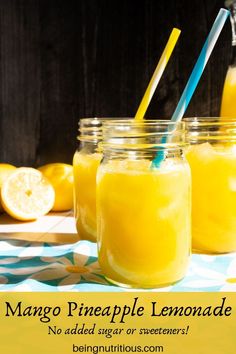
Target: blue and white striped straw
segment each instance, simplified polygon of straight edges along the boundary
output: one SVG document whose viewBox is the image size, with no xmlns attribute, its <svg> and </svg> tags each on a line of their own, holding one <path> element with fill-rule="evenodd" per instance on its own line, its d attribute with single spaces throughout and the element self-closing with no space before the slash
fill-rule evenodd
<svg viewBox="0 0 236 354">
<path fill-rule="evenodd" d="M 196 63 L 191 74 L 176 108 L 172 116 L 171 121 L 174 122 L 179 122 L 182 118 L 186 110 L 196 88 L 206 65 L 214 47 L 219 36 L 221 32 L 226 20 L 230 13 L 228 10 L 221 8 L 215 20 L 208 36 L 206 40 Z M 159 151 L 156 156 L 152 163 L 152 166 L 158 167 L 164 158 L 164 151 Z M 162 142 L 166 142 L 166 137 L 165 141 Z"/>
<path fill-rule="evenodd" d="M 200 79 L 213 49 L 221 32 L 226 20 L 229 15 L 229 11 L 221 8 L 214 22 L 210 32 L 206 40 L 196 63 L 189 79 L 187 83 L 177 106 L 172 116 L 171 120 L 177 122 L 181 120 L 186 110 Z"/>
</svg>

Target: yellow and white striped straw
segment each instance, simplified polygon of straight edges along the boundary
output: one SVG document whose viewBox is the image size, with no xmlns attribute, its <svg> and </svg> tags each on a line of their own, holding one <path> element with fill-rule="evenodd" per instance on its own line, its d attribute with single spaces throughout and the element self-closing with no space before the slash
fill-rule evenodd
<svg viewBox="0 0 236 354">
<path fill-rule="evenodd" d="M 135 120 L 141 120 L 143 119 L 150 102 L 158 84 L 170 58 L 170 57 L 179 37 L 179 36 L 181 32 L 178 28 L 173 28 L 168 41 L 163 52 L 155 70 L 151 79 L 144 95 L 135 116 Z"/>
</svg>

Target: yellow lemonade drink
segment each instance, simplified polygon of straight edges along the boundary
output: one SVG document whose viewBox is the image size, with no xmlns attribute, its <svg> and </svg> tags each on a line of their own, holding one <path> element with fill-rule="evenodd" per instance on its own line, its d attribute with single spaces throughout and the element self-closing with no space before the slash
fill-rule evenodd
<svg viewBox="0 0 236 354">
<path fill-rule="evenodd" d="M 106 145 L 104 151 L 104 162 L 100 165 L 97 175 L 97 211 L 99 263 L 105 275 L 110 281 L 122 286 L 149 288 L 172 284 L 184 277 L 189 260 L 191 243 L 190 188 L 190 170 L 188 165 L 177 153 L 168 158 L 157 168 L 152 166 L 153 150 L 151 157 L 147 151 L 143 154 L 138 151 L 130 151 L 127 158 L 106 158 Z M 128 144 L 124 140 L 124 145 L 128 150 Z M 145 150 L 142 143 L 141 151 Z M 137 140 L 137 130 L 135 139 Z"/>
<path fill-rule="evenodd" d="M 189 140 L 193 142 L 186 152 L 186 157 L 191 167 L 192 181 L 192 236 L 193 248 L 202 252 L 211 253 L 222 253 L 236 251 L 236 147 L 235 143 L 236 121 L 222 121 L 222 117 L 218 123 L 209 118 L 201 118 L 193 130 L 193 123 L 189 130 Z M 199 135 L 195 135 L 197 130 Z"/>
<path fill-rule="evenodd" d="M 236 117 L 236 30 L 235 32 L 236 26 L 236 7 L 234 1 L 226 1 L 225 4 L 228 8 L 230 12 L 230 18 L 232 34 L 231 58 L 229 67 L 228 68 L 225 79 L 223 91 L 222 95 L 221 106 L 220 117 Z"/>
<path fill-rule="evenodd" d="M 222 97 L 221 107 L 221 111 L 220 113 L 221 117 L 236 117 L 236 66 L 230 66 L 228 69 L 225 80 Z"/>
<path fill-rule="evenodd" d="M 76 225 L 77 229 L 80 239 L 92 241 L 96 242 L 96 177 L 97 169 L 101 159 L 101 154 L 97 153 L 92 154 L 88 154 L 81 152 L 76 152 L 74 156 L 73 162 L 74 176 L 74 187 L 75 207 Z"/>
<path fill-rule="evenodd" d="M 80 120 L 80 129 L 79 127 L 80 134 L 78 138 L 80 142 L 79 149 L 75 152 L 73 160 L 74 186 L 74 207 L 77 231 L 80 240 L 88 240 L 93 242 L 97 242 L 96 211 L 96 175 L 98 166 L 102 157 L 102 154 L 98 152 L 98 144 L 101 140 L 102 132 L 102 123 L 100 119 L 96 118 L 85 118 Z"/>
</svg>

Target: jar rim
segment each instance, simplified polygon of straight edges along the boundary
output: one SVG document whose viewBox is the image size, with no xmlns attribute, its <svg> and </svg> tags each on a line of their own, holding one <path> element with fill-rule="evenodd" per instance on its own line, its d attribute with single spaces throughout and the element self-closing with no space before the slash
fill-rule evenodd
<svg viewBox="0 0 236 354">
<path fill-rule="evenodd" d="M 118 119 L 110 120 L 105 121 L 103 125 L 104 127 L 109 126 L 114 127 L 112 126 L 124 125 L 143 126 L 159 126 L 157 125 L 164 126 L 183 127 L 185 126 L 184 122 L 175 122 L 170 120 L 160 119 L 150 119 L 140 120 L 136 120 L 133 118 L 124 119 L 126 118 L 122 119 Z"/>
<path fill-rule="evenodd" d="M 196 116 L 194 117 L 189 117 L 183 118 L 183 122 L 187 125 L 192 123 L 193 124 L 205 125 L 212 124 L 220 125 L 236 123 L 236 116 L 235 118 L 233 117 L 200 117 Z"/>
<path fill-rule="evenodd" d="M 198 144 L 207 142 L 215 145 L 216 144 L 235 143 L 236 139 L 236 118 L 230 117 L 194 117 L 190 118 L 183 118 L 186 125 L 186 130 L 187 134 L 186 137 L 187 141 L 191 144 Z"/>
<path fill-rule="evenodd" d="M 174 150 L 179 149 L 186 145 L 185 138 L 185 124 L 182 122 L 175 122 L 167 120 L 149 120 L 135 121 L 133 118 L 128 120 L 120 120 L 108 121 L 104 123 L 102 128 L 103 132 L 103 140 L 100 146 L 106 150 L 127 150 L 125 151 L 152 150 L 162 149 Z"/>
<path fill-rule="evenodd" d="M 182 139 L 182 135 L 186 132 L 184 122 L 174 122 L 170 120 L 147 119 L 143 120 L 134 120 L 134 118 L 114 118 L 112 119 L 108 117 L 104 118 L 96 118 L 82 118 L 80 124 L 79 129 L 80 135 L 78 136 L 78 140 L 83 141 L 97 142 L 103 140 L 103 137 L 106 141 L 108 137 L 117 139 L 132 138 L 132 137 L 137 138 L 140 134 L 140 138 L 144 138 L 145 135 L 151 137 L 155 137 L 158 139 L 165 136 L 168 137 L 174 134 L 175 136 L 180 135 L 180 140 Z M 143 129 L 146 130 L 144 134 Z M 123 133 L 125 135 L 122 137 Z"/>
<path fill-rule="evenodd" d="M 102 122 L 110 120 L 111 121 L 116 120 L 118 119 L 122 121 L 123 120 L 131 120 L 134 118 L 130 117 L 112 117 L 106 116 L 108 117 L 83 117 L 79 118 L 78 125 L 80 126 L 81 123 L 90 125 L 91 124 L 97 125 L 95 124 L 101 124 Z"/>
<path fill-rule="evenodd" d="M 113 125 L 121 123 L 122 124 L 126 124 L 131 123 L 137 125 L 158 125 L 156 124 L 165 125 L 169 125 L 173 126 L 177 125 L 179 126 L 184 125 L 182 121 L 180 122 L 176 122 L 172 121 L 169 119 L 165 119 L 149 118 L 141 120 L 135 120 L 134 117 L 83 117 L 85 118 L 80 118 L 78 122 L 78 126 L 81 122 L 90 124 L 93 123 L 99 123 L 104 122 L 104 124 L 109 124 Z"/>
</svg>

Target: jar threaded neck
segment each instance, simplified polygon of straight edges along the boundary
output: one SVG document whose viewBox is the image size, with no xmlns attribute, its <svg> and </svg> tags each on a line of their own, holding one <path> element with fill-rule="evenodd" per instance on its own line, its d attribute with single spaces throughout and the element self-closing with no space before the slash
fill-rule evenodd
<svg viewBox="0 0 236 354">
<path fill-rule="evenodd" d="M 197 116 L 192 118 L 185 118 L 184 121 L 186 125 L 187 134 L 186 139 L 188 143 L 193 144 L 198 144 L 202 143 L 207 142 L 214 144 L 225 143 L 236 143 L 236 118 L 232 118 L 204 117 L 198 118 Z"/>
</svg>

